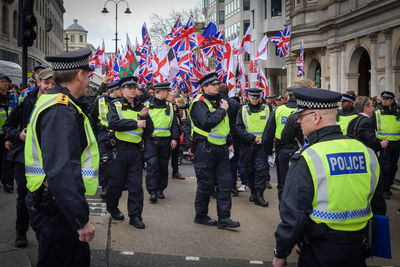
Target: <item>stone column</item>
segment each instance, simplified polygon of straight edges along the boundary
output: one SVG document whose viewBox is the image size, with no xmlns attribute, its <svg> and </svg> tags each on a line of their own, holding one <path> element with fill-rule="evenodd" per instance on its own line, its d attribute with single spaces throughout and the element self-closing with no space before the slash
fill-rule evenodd
<svg viewBox="0 0 400 267">
<path fill-rule="evenodd" d="M 296 81 L 297 74 L 296 59 L 296 55 L 295 55 L 291 53 L 287 56 L 284 59 L 284 60 L 286 67 L 287 83 L 287 87 L 289 87 L 294 86 L 294 82 Z"/>
<path fill-rule="evenodd" d="M 333 91 L 340 92 L 339 84 L 338 69 L 338 56 L 340 51 L 340 47 L 338 46 L 332 46 L 334 47 L 329 47 L 329 51 L 330 55 L 329 56 L 330 76 L 330 90 Z"/>
<path fill-rule="evenodd" d="M 377 73 L 376 69 L 377 65 L 377 33 L 372 33 L 368 35 L 368 36 L 371 42 L 371 53 L 370 57 L 371 61 L 371 85 L 370 96 L 373 97 L 378 95 L 379 94 L 378 90 L 377 79 Z"/>
<path fill-rule="evenodd" d="M 346 84 L 346 80 L 345 76 L 347 72 L 346 69 L 346 44 L 344 43 L 343 42 L 340 46 L 340 67 L 339 71 L 340 75 L 340 83 L 341 93 L 345 93 L 348 89 Z"/>
<path fill-rule="evenodd" d="M 327 66 L 326 49 L 325 47 L 322 47 L 321 50 L 321 86 L 322 89 L 328 89 L 327 76 L 327 70 L 328 70 Z"/>
<path fill-rule="evenodd" d="M 394 89 L 392 83 L 392 29 L 388 29 L 384 30 L 384 31 L 386 52 L 385 55 L 385 90 L 391 91 L 394 92 Z"/>
</svg>

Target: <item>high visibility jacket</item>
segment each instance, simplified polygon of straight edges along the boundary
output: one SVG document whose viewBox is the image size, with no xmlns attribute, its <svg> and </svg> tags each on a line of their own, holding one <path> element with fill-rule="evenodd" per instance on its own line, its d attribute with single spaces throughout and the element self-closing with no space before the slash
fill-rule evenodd
<svg viewBox="0 0 400 267">
<path fill-rule="evenodd" d="M 143 128 L 136 128 L 138 129 L 127 131 L 115 131 L 115 135 L 117 139 L 128 142 L 135 143 L 139 143 L 143 140 L 142 139 Z M 114 102 L 117 112 L 119 119 L 130 119 L 136 121 L 140 120 L 137 118 L 140 116 L 140 112 L 135 111 L 128 109 L 124 110 L 123 111 L 121 102 L 118 101 Z"/>
<path fill-rule="evenodd" d="M 98 119 L 100 123 L 101 124 L 106 127 L 108 127 L 108 122 L 107 118 L 109 103 L 108 104 L 105 100 L 105 97 L 100 97 L 98 100 Z"/>
<path fill-rule="evenodd" d="M 358 114 L 354 114 L 345 116 L 344 115 L 340 115 L 340 112 L 338 116 L 338 121 L 337 123 L 340 127 L 343 134 L 343 135 L 347 135 L 347 129 L 350 122 L 352 120 L 358 116 Z M 338 109 L 341 110 L 341 108 Z"/>
<path fill-rule="evenodd" d="M 312 176 L 314 188 L 314 195 L 312 204 L 313 210 L 309 217 L 316 223 L 324 223 L 329 227 L 335 230 L 344 231 L 357 231 L 363 229 L 372 215 L 370 204 L 379 178 L 379 163 L 373 150 L 364 146 L 362 143 L 354 139 L 335 139 L 337 140 L 326 141 L 314 144 L 304 150 L 301 155 L 304 157 Z"/>
<path fill-rule="evenodd" d="M 3 127 L 5 122 L 7 119 L 7 113 L 5 109 L 0 107 L 0 134 L 3 134 L 4 132 L 2 128 Z"/>
<path fill-rule="evenodd" d="M 281 105 L 276 108 L 275 113 L 276 130 L 275 131 L 275 138 L 280 139 L 281 139 L 281 134 L 284 127 L 286 123 L 286 121 L 288 117 L 295 109 L 296 108 L 290 108 L 285 105 Z"/>
<path fill-rule="evenodd" d="M 191 134 L 193 137 L 193 132 L 195 132 L 203 136 L 207 137 L 207 141 L 212 144 L 217 145 L 225 145 L 226 143 L 226 139 L 230 131 L 229 120 L 227 113 L 226 114 L 223 120 L 209 132 L 203 130 L 195 126 L 193 122 L 190 114 L 193 106 L 196 102 L 201 100 L 202 101 L 206 104 L 210 111 L 211 112 L 215 111 L 210 102 L 200 94 L 199 94 L 192 103 L 189 108 L 189 115 L 191 122 L 192 127 Z"/>
<path fill-rule="evenodd" d="M 258 138 L 261 138 L 268 120 L 270 115 L 268 106 L 267 106 L 263 104 L 262 105 L 259 112 L 255 113 L 254 113 L 250 111 L 250 107 L 248 105 L 244 105 L 242 108 L 242 118 L 243 122 L 245 125 L 245 130 L 249 133 L 254 135 Z"/>
<path fill-rule="evenodd" d="M 390 141 L 399 141 L 400 139 L 400 121 L 397 120 L 395 115 L 383 114 L 381 114 L 381 109 L 380 111 L 379 109 L 375 111 L 376 118 L 377 130 L 378 139 L 382 140 L 386 139 Z"/>
<path fill-rule="evenodd" d="M 25 147 L 25 168 L 27 183 L 27 188 L 32 192 L 36 191 L 41 185 L 46 175 L 43 166 L 43 160 L 41 150 L 36 131 L 38 118 L 42 112 L 57 104 L 57 98 L 65 95 L 61 93 L 58 94 L 42 95 L 38 100 L 31 115 L 30 122 L 27 127 Z M 68 103 L 74 105 L 78 112 L 84 119 L 84 124 L 85 134 L 87 142 L 87 146 L 84 150 L 81 156 L 81 160 L 82 176 L 85 188 L 85 195 L 93 195 L 97 192 L 98 178 L 99 156 L 99 152 L 96 140 L 90 124 L 89 120 L 79 107 L 69 98 Z"/>
<path fill-rule="evenodd" d="M 161 137 L 167 137 L 171 136 L 171 128 L 173 120 L 173 107 L 171 103 L 167 102 L 167 108 L 154 108 L 150 107 L 150 105 L 149 101 L 148 101 L 144 103 L 144 107 L 149 107 L 149 114 L 153 122 L 154 126 L 154 130 L 152 136 Z"/>
</svg>

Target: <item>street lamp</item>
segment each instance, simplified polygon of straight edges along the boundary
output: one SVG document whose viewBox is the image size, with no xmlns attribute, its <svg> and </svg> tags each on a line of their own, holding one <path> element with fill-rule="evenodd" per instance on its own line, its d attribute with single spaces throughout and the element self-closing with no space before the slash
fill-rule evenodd
<svg viewBox="0 0 400 267">
<path fill-rule="evenodd" d="M 66 33 L 66 37 L 64 39 L 66 42 L 66 52 L 68 52 L 68 42 L 70 39 Z"/>
<path fill-rule="evenodd" d="M 127 6 L 127 7 L 124 13 L 126 14 L 130 14 L 132 13 L 130 10 L 128 2 L 124 0 L 108 0 L 104 3 L 104 7 L 102 11 L 101 12 L 102 14 L 106 14 L 109 13 L 109 12 L 106 7 L 107 3 L 112 2 L 115 4 L 116 11 L 115 20 L 115 39 L 112 40 L 115 40 L 115 53 L 117 53 L 118 46 L 117 45 L 118 40 L 119 40 L 117 36 L 118 36 L 117 25 L 118 15 L 117 17 L 118 11 L 118 5 L 122 2 L 126 4 Z"/>
</svg>

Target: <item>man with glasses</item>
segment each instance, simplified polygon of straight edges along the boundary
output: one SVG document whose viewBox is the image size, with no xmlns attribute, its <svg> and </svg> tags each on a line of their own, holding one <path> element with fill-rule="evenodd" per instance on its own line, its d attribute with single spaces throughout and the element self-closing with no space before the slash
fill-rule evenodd
<svg viewBox="0 0 400 267">
<path fill-rule="evenodd" d="M 399 159 L 400 151 L 400 109 L 396 104 L 394 100 L 395 95 L 389 91 L 384 91 L 381 93 L 382 101 L 382 105 L 377 108 L 372 117 L 372 121 L 376 127 L 379 140 L 389 140 L 389 143 L 380 154 L 379 159 L 382 169 L 382 176 L 384 187 L 384 191 L 383 195 L 385 199 L 390 199 L 391 193 L 390 188 L 394 181 L 395 176 L 398 169 L 397 163 Z"/>
<path fill-rule="evenodd" d="M 286 258 L 297 243 L 301 242 L 301 250 L 297 266 L 365 266 L 365 252 L 363 246 L 363 234 L 369 220 L 372 216 L 370 205 L 379 177 L 379 166 L 377 158 L 373 150 L 368 148 L 359 141 L 343 136 L 339 125 L 336 125 L 337 104 L 341 97 L 340 93 L 322 89 L 298 88 L 293 91 L 297 102 L 298 121 L 304 134 L 308 141 L 308 145 L 296 152 L 292 158 L 279 208 L 282 221 L 278 226 L 275 234 L 276 242 L 275 257 L 273 261 L 274 267 L 286 265 Z"/>
</svg>

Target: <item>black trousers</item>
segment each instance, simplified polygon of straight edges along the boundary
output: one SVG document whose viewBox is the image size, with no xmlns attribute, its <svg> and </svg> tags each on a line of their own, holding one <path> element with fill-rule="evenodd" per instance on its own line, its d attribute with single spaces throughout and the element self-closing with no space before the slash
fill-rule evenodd
<svg viewBox="0 0 400 267">
<path fill-rule="evenodd" d="M 180 145 L 178 141 L 177 147 L 176 145 L 175 149 L 171 150 L 171 161 L 172 173 L 178 173 L 179 171 L 178 163 L 178 159 L 180 152 Z"/>
<path fill-rule="evenodd" d="M 163 191 L 167 188 L 168 182 L 168 167 L 169 157 L 171 152 L 170 148 L 171 138 L 156 140 L 146 139 L 144 147 L 144 159 L 147 165 L 146 172 L 146 188 L 149 193 L 156 191 Z"/>
<path fill-rule="evenodd" d="M 278 149 L 277 148 L 276 159 L 276 163 L 278 186 L 278 198 L 280 202 L 281 198 L 284 188 L 287 172 L 288 172 L 290 159 L 293 154 L 296 150 L 295 148 L 291 147 L 282 147 Z"/>
<path fill-rule="evenodd" d="M 39 211 L 34 211 L 31 209 L 32 205 L 32 200 L 31 195 L 29 192 L 26 199 L 26 203 L 31 217 L 31 224 L 36 234 L 39 243 L 38 252 L 38 261 L 37 266 L 42 267 L 63 266 L 67 267 L 71 266 L 88 267 L 90 266 L 90 249 L 88 243 L 79 241 L 79 237 L 77 232 L 71 228 L 67 220 L 61 212 L 54 216 L 48 216 Z"/>
<path fill-rule="evenodd" d="M 299 257 L 298 264 L 299 267 L 338 267 L 336 266 L 345 267 L 366 267 L 362 245 L 361 238 L 352 242 L 351 238 L 332 239 L 328 238 L 329 239 L 311 242 L 311 244 L 303 244 Z"/>
<path fill-rule="evenodd" d="M 197 188 L 195 200 L 195 206 L 196 218 L 207 216 L 211 194 L 216 184 L 218 189 L 216 193 L 217 207 L 218 218 L 230 217 L 231 203 L 231 199 L 232 179 L 230 170 L 228 146 L 224 145 L 219 146 L 208 144 L 198 144 L 195 149 L 194 158 L 194 166 L 197 179 Z"/>
<path fill-rule="evenodd" d="M 390 141 L 388 145 L 381 153 L 379 159 L 380 166 L 382 171 L 382 175 L 381 179 L 383 180 L 383 187 L 385 192 L 389 191 L 391 186 L 394 182 L 394 179 L 398 168 L 397 164 L 399 159 L 400 153 L 400 141 Z"/>
<path fill-rule="evenodd" d="M 14 175 L 16 183 L 17 189 L 16 213 L 16 231 L 20 233 L 26 233 L 29 228 L 29 214 L 26 205 L 25 200 L 28 190 L 26 186 L 25 165 L 24 163 L 15 162 L 14 169 Z"/>
<path fill-rule="evenodd" d="M 128 213 L 129 217 L 141 216 L 143 208 L 143 198 L 142 175 L 142 153 L 138 144 L 131 144 L 127 146 L 117 146 L 117 152 L 116 159 L 113 159 L 110 164 L 110 178 L 107 189 L 107 194 L 106 198 L 107 208 L 108 212 L 114 212 L 118 208 L 119 200 L 121 196 L 123 188 L 126 183 L 128 190 Z"/>
<path fill-rule="evenodd" d="M 5 136 L 4 134 L 0 134 L 0 177 L 3 185 L 9 185 L 13 186 L 14 184 L 14 162 L 9 160 L 7 160 L 7 151 L 4 146 L 5 146 Z"/>
<path fill-rule="evenodd" d="M 264 150 L 263 145 L 245 145 L 240 148 L 241 154 L 241 158 L 245 166 L 246 172 L 246 178 L 248 182 L 248 185 L 251 191 L 251 194 L 255 195 L 257 192 L 264 193 L 266 186 L 267 176 L 269 176 L 269 166 L 267 162 L 267 157 Z"/>
<path fill-rule="evenodd" d="M 109 162 L 104 162 L 106 161 L 102 159 L 108 158 L 108 161 L 111 161 L 112 154 L 106 148 L 106 141 L 108 133 L 108 132 L 99 130 L 96 135 L 96 139 L 98 143 L 99 152 L 100 156 L 99 169 L 99 184 L 104 187 L 107 187 L 109 179 L 108 169 L 109 167 Z"/>
</svg>

